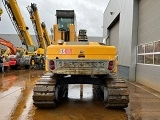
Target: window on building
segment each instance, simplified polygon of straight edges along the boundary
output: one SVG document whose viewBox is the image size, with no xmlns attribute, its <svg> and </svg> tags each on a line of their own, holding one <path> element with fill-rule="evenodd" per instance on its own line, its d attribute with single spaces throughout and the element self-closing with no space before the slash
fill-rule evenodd
<svg viewBox="0 0 160 120">
<path fill-rule="evenodd" d="M 147 43 L 149 44 L 145 44 L 145 53 L 152 53 L 153 51 L 153 46 L 154 48 L 153 43 Z"/>
<path fill-rule="evenodd" d="M 154 52 L 160 52 L 160 41 L 156 41 L 155 44 Z"/>
<path fill-rule="evenodd" d="M 144 55 L 138 55 L 138 61 L 136 62 L 140 63 L 144 63 Z"/>
<path fill-rule="evenodd" d="M 154 64 L 159 65 L 160 65 L 160 54 L 154 54 Z"/>
<path fill-rule="evenodd" d="M 145 46 L 143 45 L 139 45 L 138 48 L 138 54 L 144 53 L 144 52 L 145 48 L 144 50 Z"/>
<path fill-rule="evenodd" d="M 153 64 L 153 54 L 147 54 L 149 55 L 145 55 L 145 64 Z"/>
<path fill-rule="evenodd" d="M 137 56 L 137 63 L 148 64 L 160 65 L 160 41 L 154 41 L 156 42 L 152 42 L 140 45 L 137 46 L 138 53 Z"/>
</svg>

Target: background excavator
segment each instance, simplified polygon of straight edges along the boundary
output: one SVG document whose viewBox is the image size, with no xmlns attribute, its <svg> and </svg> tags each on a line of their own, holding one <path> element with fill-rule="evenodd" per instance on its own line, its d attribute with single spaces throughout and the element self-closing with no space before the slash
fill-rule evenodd
<svg viewBox="0 0 160 120">
<path fill-rule="evenodd" d="M 6 40 L 2 38 L 0 38 L 0 44 L 5 46 L 9 48 L 10 49 L 10 53 L 4 55 L 7 55 L 8 57 L 8 54 L 16 54 L 16 49 L 13 44 L 9 41 Z"/>
<path fill-rule="evenodd" d="M 4 5 L 7 12 L 17 33 L 23 45 L 26 45 L 27 52 L 26 52 L 27 54 L 22 58 L 23 59 L 21 60 L 26 62 L 23 62 L 25 67 L 27 68 L 31 67 L 29 68 L 37 68 L 37 66 L 40 66 L 40 62 L 35 62 L 35 60 L 41 61 L 40 60 L 41 56 L 43 52 L 38 49 L 37 48 L 33 42 L 33 41 L 28 31 L 29 28 L 26 25 L 21 13 L 18 5 L 16 0 L 2 0 L 3 4 Z"/>
<path fill-rule="evenodd" d="M 46 28 L 46 26 L 44 22 L 42 22 L 41 24 L 40 19 L 37 6 L 35 3 L 31 3 L 31 5 L 27 7 L 27 9 L 30 15 L 30 18 L 32 22 L 36 37 L 38 45 L 38 50 L 36 51 L 40 51 L 37 53 L 39 53 L 41 58 L 38 58 L 41 60 L 35 59 L 36 62 L 40 62 L 40 68 L 42 69 L 44 66 L 44 61 L 45 63 L 44 58 L 45 60 L 44 55 L 44 51 L 46 50 L 47 46 L 51 45 L 52 43 L 49 36 L 48 32 Z M 39 61 L 36 61 L 37 60 Z"/>
<path fill-rule="evenodd" d="M 9 41 L 5 40 L 2 38 L 0 38 L 0 44 L 5 46 L 7 47 L 6 51 L 1 55 L 5 57 L 4 65 L 8 70 L 9 66 L 10 68 L 14 68 L 18 66 L 21 66 L 22 65 L 24 61 L 22 61 L 23 55 L 25 55 L 26 49 L 25 49 L 21 47 L 16 47 Z"/>
<path fill-rule="evenodd" d="M 15 55 L 16 53 L 16 49 L 13 44 L 9 41 L 5 40 L 2 38 L 0 38 L 0 44 L 7 47 L 7 48 L 3 54 L 1 53 L 5 60 L 4 59 L 3 64 L 6 70 L 7 69 L 8 70 L 10 66 L 10 62 L 9 61 L 8 56 L 11 54 Z"/>
<path fill-rule="evenodd" d="M 40 69 L 44 68 L 44 52 L 47 46 L 48 46 L 47 43 L 46 37 L 44 36 L 44 32 L 42 28 L 39 15 L 37 5 L 35 3 L 31 3 L 31 6 L 28 6 L 27 9 L 30 15 L 30 18 L 32 22 L 36 37 L 38 45 L 38 49 L 37 49 L 39 56 L 39 58 L 36 57 L 36 59 L 34 59 L 34 62 L 32 58 L 32 62 L 39 63 L 40 63 L 39 69 L 40 67 Z"/>
<path fill-rule="evenodd" d="M 57 10 L 56 13 L 57 24 L 54 25 L 53 34 L 54 34 L 53 45 L 48 46 L 46 50 L 46 61 L 45 67 L 46 73 L 39 79 L 35 85 L 33 92 L 33 103 L 36 107 L 41 108 L 45 108 L 56 107 L 57 103 L 62 96 L 67 95 L 68 88 L 68 84 L 93 84 L 95 89 L 100 92 L 103 98 L 106 107 L 111 108 L 124 108 L 128 106 L 129 100 L 129 95 L 126 83 L 121 79 L 117 76 L 116 71 L 116 48 L 113 46 L 108 46 L 102 43 L 94 42 L 83 41 L 79 42 L 76 38 L 76 33 L 75 24 L 76 22 L 74 10 Z"/>
<path fill-rule="evenodd" d="M 3 65 L 5 70 L 9 70 L 10 66 L 8 58 L 8 54 L 10 54 L 10 48 L 7 47 L 7 49 L 1 49 L 0 47 L 0 57 L 2 55 L 4 57 L 3 60 Z M 0 72 L 1 70 L 1 65 L 0 67 Z"/>
</svg>

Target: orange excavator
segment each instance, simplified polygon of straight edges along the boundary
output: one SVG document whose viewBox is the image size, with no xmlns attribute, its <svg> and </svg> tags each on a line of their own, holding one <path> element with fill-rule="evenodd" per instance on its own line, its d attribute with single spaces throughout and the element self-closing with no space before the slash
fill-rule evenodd
<svg viewBox="0 0 160 120">
<path fill-rule="evenodd" d="M 1 55 L 5 57 L 5 61 L 3 63 L 5 68 L 10 68 L 8 67 L 14 68 L 21 65 L 22 63 L 22 57 L 24 53 L 25 55 L 26 50 L 23 48 L 19 47 L 15 47 L 11 42 L 6 40 L 2 38 L 0 38 L 0 44 L 6 46 L 7 48 L 7 50 Z"/>
<path fill-rule="evenodd" d="M 2 38 L 0 38 L 0 44 L 5 46 L 8 47 L 6 51 L 2 54 L 5 58 L 5 62 L 4 60 L 3 64 L 6 70 L 7 69 L 8 70 L 10 66 L 10 62 L 7 60 L 9 59 L 7 59 L 10 54 L 14 54 L 15 56 L 16 52 L 16 49 L 13 44 L 9 41 L 5 40 Z"/>
<path fill-rule="evenodd" d="M 11 52 L 11 54 L 16 54 L 16 49 L 13 44 L 9 41 L 5 40 L 2 38 L 0 38 L 0 44 L 5 46 L 9 48 L 10 48 Z"/>
</svg>

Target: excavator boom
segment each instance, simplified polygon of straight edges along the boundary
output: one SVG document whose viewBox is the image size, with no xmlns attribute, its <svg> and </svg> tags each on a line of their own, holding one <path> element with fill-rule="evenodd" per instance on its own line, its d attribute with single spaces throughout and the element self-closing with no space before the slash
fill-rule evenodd
<svg viewBox="0 0 160 120">
<path fill-rule="evenodd" d="M 31 3 L 31 6 L 28 6 L 27 8 L 30 14 L 30 18 L 32 22 L 33 26 L 36 36 L 39 47 L 40 48 L 46 49 L 46 45 L 45 40 L 43 34 L 42 26 L 41 25 L 40 18 L 38 13 L 38 9 L 35 3 Z"/>
<path fill-rule="evenodd" d="M 51 43 L 52 45 L 52 43 L 47 30 L 46 27 L 45 23 L 43 21 L 41 24 L 44 34 L 45 39 L 47 43 L 47 45 L 48 47 Z"/>
<path fill-rule="evenodd" d="M 19 35 L 20 39 L 22 42 L 22 44 L 26 45 L 27 48 L 28 46 L 29 45 L 33 46 L 34 45 L 32 39 L 30 35 L 29 36 L 28 27 L 26 25 L 21 13 L 18 5 L 16 0 L 2 0 L 3 3 L 13 24 L 13 26 L 14 26 L 16 30 L 18 35 Z"/>
<path fill-rule="evenodd" d="M 11 52 L 11 54 L 16 54 L 16 49 L 13 44 L 9 41 L 5 40 L 2 38 L 0 38 L 0 44 L 5 46 L 9 48 L 10 48 Z"/>
</svg>

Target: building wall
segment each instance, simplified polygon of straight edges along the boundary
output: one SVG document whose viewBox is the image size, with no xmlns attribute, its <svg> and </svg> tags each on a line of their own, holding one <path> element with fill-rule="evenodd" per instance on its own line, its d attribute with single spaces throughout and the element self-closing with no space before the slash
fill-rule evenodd
<svg viewBox="0 0 160 120">
<path fill-rule="evenodd" d="M 15 47 L 21 47 L 25 48 L 26 47 L 24 44 L 23 46 L 21 41 L 22 40 L 20 40 L 18 35 L 16 34 L 0 34 L 0 37 L 11 42 Z M 31 35 L 31 36 L 33 40 L 35 45 L 38 45 L 36 41 L 36 37 L 33 35 Z M 4 46 L 0 45 L 0 47 L 4 48 Z"/>
<path fill-rule="evenodd" d="M 135 10 L 134 8 L 138 6 L 138 4 L 137 0 L 110 0 L 110 1 L 104 13 L 103 24 L 103 37 L 108 37 L 110 32 L 109 30 L 110 26 L 114 24 L 116 18 L 119 16 L 119 33 L 118 52 L 118 63 L 119 65 L 118 74 L 125 78 L 130 80 L 131 81 L 135 81 L 135 76 L 136 60 L 136 56 L 137 34 L 137 29 L 138 25 L 137 18 L 135 17 L 138 13 L 137 9 Z M 134 23 L 134 27 L 133 25 Z"/>
<path fill-rule="evenodd" d="M 156 66 L 148 65 L 141 64 L 137 65 L 136 73 L 137 71 L 136 78 L 136 82 L 140 83 L 144 85 L 154 89 L 160 92 L 160 78 L 159 80 L 160 76 L 159 72 L 160 70 L 160 66 Z"/>
<path fill-rule="evenodd" d="M 160 6 L 160 1 L 158 0 L 153 0 L 155 1 L 149 0 L 111 0 L 104 13 L 104 25 L 103 36 L 107 38 L 110 32 L 110 31 L 109 27 L 112 26 L 119 13 L 119 31 L 118 54 L 118 64 L 119 62 L 118 74 L 123 77 L 130 80 L 131 81 L 135 81 L 158 91 L 160 91 L 160 81 L 159 77 L 160 77 L 159 73 L 160 69 L 160 21 L 160 12 L 159 14 Z M 117 10 L 119 10 L 115 15 L 113 11 Z M 117 8 L 114 7 L 118 4 Z M 112 11 L 112 14 L 109 13 Z"/>
<path fill-rule="evenodd" d="M 138 37 L 138 58 L 136 70 L 137 71 L 136 76 L 136 81 L 142 84 L 152 88 L 158 91 L 160 91 L 160 77 L 159 73 L 160 69 L 160 12 L 159 14 L 160 8 L 160 1 L 158 0 L 153 1 L 149 0 L 140 0 L 139 3 L 139 15 L 138 20 L 139 18 Z"/>
<path fill-rule="evenodd" d="M 93 42 L 101 42 L 102 44 L 103 39 L 104 38 L 100 37 L 88 36 L 88 41 Z"/>
</svg>

